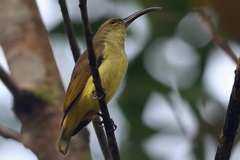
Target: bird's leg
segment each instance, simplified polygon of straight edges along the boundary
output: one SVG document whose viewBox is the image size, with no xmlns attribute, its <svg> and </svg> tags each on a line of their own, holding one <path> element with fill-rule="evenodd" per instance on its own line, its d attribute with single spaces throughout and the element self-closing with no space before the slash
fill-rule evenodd
<svg viewBox="0 0 240 160">
<path fill-rule="evenodd" d="M 103 117 L 101 113 L 99 112 L 96 113 L 96 114 L 101 117 Z"/>
<path fill-rule="evenodd" d="M 97 93 L 96 90 L 94 90 L 92 91 L 93 97 L 93 99 L 97 99 L 98 95 L 97 97 Z"/>
<path fill-rule="evenodd" d="M 103 93 L 99 98 L 95 89 L 94 91 L 93 89 L 92 93 L 93 95 L 93 99 L 102 99 L 106 94 L 106 90 L 107 89 L 103 88 Z"/>
<path fill-rule="evenodd" d="M 108 132 L 110 132 L 115 131 L 117 128 L 117 124 L 116 126 L 114 122 L 111 118 L 111 122 L 110 123 L 113 127 L 113 129 Z M 100 123 L 99 121 L 99 125 L 102 127 L 106 127 L 104 125 L 104 122 L 102 121 Z"/>
<path fill-rule="evenodd" d="M 115 130 L 117 129 L 117 124 L 116 126 L 112 118 L 110 118 L 110 124 L 114 127 L 112 127 L 114 131 Z M 98 124 L 102 127 L 104 127 L 104 122 L 102 121 Z M 99 112 L 98 112 L 95 114 L 101 117 L 103 117 L 103 115 Z M 108 132 L 111 132 L 113 130 L 110 131 Z"/>
<path fill-rule="evenodd" d="M 112 126 L 113 130 L 108 131 L 110 132 L 115 131 L 117 129 L 117 125 L 115 124 L 112 118 L 110 118 L 110 123 Z"/>
<path fill-rule="evenodd" d="M 102 121 L 100 122 L 99 123 L 100 127 L 104 127 L 104 122 Z"/>
</svg>

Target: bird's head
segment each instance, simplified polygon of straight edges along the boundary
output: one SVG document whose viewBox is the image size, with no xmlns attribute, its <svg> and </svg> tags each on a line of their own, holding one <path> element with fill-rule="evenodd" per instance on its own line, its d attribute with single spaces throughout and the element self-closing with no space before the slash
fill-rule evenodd
<svg viewBox="0 0 240 160">
<path fill-rule="evenodd" d="M 110 19 L 101 25 L 97 32 L 95 36 L 95 39 L 109 39 L 116 40 L 118 39 L 124 41 L 126 33 L 127 30 L 130 24 L 139 17 L 147 13 L 153 11 L 158 10 L 161 8 L 159 7 L 153 7 L 145 9 L 144 9 L 134 13 L 131 15 L 123 19 L 115 18 Z"/>
</svg>

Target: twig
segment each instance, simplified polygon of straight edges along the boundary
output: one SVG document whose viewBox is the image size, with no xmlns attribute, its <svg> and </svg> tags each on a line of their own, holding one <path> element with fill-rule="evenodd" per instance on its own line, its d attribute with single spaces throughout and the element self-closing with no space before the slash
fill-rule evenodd
<svg viewBox="0 0 240 160">
<path fill-rule="evenodd" d="M 99 116 L 97 116 L 93 119 L 92 124 L 93 122 L 93 126 L 95 130 L 98 140 L 99 143 L 104 157 L 105 159 L 106 160 L 112 160 L 112 158 L 109 148 L 107 147 L 108 145 L 106 137 L 106 133 L 105 135 L 103 128 L 100 124 L 101 124 L 101 118 L 100 120 Z"/>
<path fill-rule="evenodd" d="M 80 4 L 79 5 L 81 11 L 83 27 L 84 29 L 85 37 L 87 45 L 88 54 L 89 62 L 91 68 L 91 72 L 93 77 L 93 81 L 96 89 L 97 95 L 97 96 L 102 98 L 98 99 L 102 115 L 108 141 L 109 148 L 111 152 L 113 159 L 114 160 L 120 160 L 120 156 L 114 131 L 115 130 L 112 119 L 110 117 L 109 113 L 105 99 L 105 92 L 102 86 L 97 65 L 95 54 L 93 47 L 93 41 L 92 43 L 93 36 L 90 27 L 88 17 L 86 4 L 86 0 L 79 0 Z"/>
<path fill-rule="evenodd" d="M 229 160 L 230 158 L 231 152 L 234 142 L 235 137 L 237 133 L 238 125 L 239 127 L 240 107 L 240 59 L 238 59 L 227 43 L 221 36 L 218 32 L 210 18 L 203 10 L 197 10 L 198 12 L 203 18 L 208 25 L 209 28 L 212 33 L 214 43 L 221 47 L 237 64 L 237 68 L 235 72 L 235 79 L 232 90 L 230 98 L 226 115 L 225 120 L 223 126 L 218 144 L 218 146 L 215 157 L 215 160 Z"/>
<path fill-rule="evenodd" d="M 21 134 L 15 131 L 4 126 L 0 124 L 0 135 L 1 135 L 5 138 L 10 138 L 15 140 L 19 142 L 21 142 Z"/>
<path fill-rule="evenodd" d="M 226 116 L 223 127 L 221 133 L 219 143 L 218 141 L 218 146 L 217 151 L 215 156 L 215 160 L 229 160 L 234 142 L 235 137 L 237 133 L 238 126 L 239 126 L 240 109 L 239 105 L 240 107 L 240 61 L 239 59 L 237 68 L 235 72 L 235 79 L 230 98 L 227 111 Z"/>
<path fill-rule="evenodd" d="M 16 84 L 14 83 L 10 77 L 4 70 L 0 64 L 0 78 L 12 94 L 14 98 L 16 98 L 20 97 L 21 92 L 18 88 Z"/>
<path fill-rule="evenodd" d="M 231 57 L 233 61 L 237 64 L 238 63 L 238 59 L 237 57 L 227 43 L 219 33 L 216 28 L 212 21 L 210 16 L 209 16 L 201 9 L 197 9 L 196 11 L 201 15 L 203 19 L 206 23 L 209 29 L 212 34 L 213 38 L 213 42 L 223 49 L 227 55 Z"/>
<path fill-rule="evenodd" d="M 71 19 L 70 19 L 67 7 L 66 2 L 65 0 L 59 0 L 59 4 L 61 8 L 62 14 L 63 16 L 65 29 L 67 34 L 70 45 L 72 52 L 75 62 L 76 62 L 80 55 L 80 50 L 75 36 L 75 32 L 71 22 Z"/>
<path fill-rule="evenodd" d="M 232 90 L 230 98 L 226 115 L 225 120 L 223 126 L 218 144 L 218 146 L 215 157 L 215 160 L 229 160 L 231 155 L 231 151 L 233 146 L 235 137 L 237 133 L 238 125 L 239 127 L 240 107 L 240 61 L 234 53 L 227 43 L 217 31 L 217 30 L 210 18 L 203 10 L 199 9 L 198 12 L 203 18 L 204 20 L 207 24 L 213 36 L 213 42 L 222 48 L 225 52 L 228 55 L 232 58 L 235 63 L 237 63 L 237 68 L 235 72 L 235 79 Z"/>
<path fill-rule="evenodd" d="M 227 43 L 217 31 L 217 30 L 210 18 L 203 10 L 197 10 L 199 14 L 203 17 L 204 20 L 207 24 L 213 36 L 213 42 L 222 48 L 228 56 L 229 55 L 237 64 L 237 68 L 235 72 L 235 79 L 232 90 L 230 98 L 226 115 L 225 120 L 223 126 L 218 144 L 218 146 L 215 157 L 215 160 L 229 160 L 231 155 L 231 151 L 233 146 L 235 137 L 237 133 L 238 125 L 239 127 L 240 107 L 240 61 L 236 56 L 232 50 Z"/>
</svg>

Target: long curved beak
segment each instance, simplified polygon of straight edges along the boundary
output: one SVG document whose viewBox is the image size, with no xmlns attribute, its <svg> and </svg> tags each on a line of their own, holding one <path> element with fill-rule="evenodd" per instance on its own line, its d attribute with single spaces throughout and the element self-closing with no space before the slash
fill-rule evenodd
<svg viewBox="0 0 240 160">
<path fill-rule="evenodd" d="M 161 7 L 152 7 L 148 8 L 138 11 L 127 17 L 123 19 L 124 22 L 127 26 L 131 24 L 134 20 L 143 15 L 149 12 L 150 12 L 161 9 Z"/>
</svg>

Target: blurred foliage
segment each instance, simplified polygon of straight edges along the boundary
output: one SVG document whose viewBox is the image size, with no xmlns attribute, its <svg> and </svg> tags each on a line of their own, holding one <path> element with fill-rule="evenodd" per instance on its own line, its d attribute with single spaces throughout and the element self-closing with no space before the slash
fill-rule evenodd
<svg viewBox="0 0 240 160">
<path fill-rule="evenodd" d="M 235 0 L 225 1 L 221 1 L 207 0 L 203 1 L 197 0 L 193 1 L 187 0 L 163 0 L 159 1 L 153 0 L 135 0 L 145 8 L 152 6 L 161 6 L 162 10 L 157 13 L 148 14 L 151 24 L 151 28 L 149 41 L 145 45 L 140 53 L 129 65 L 127 76 L 126 86 L 119 100 L 119 103 L 130 125 L 130 136 L 129 134 L 127 145 L 123 145 L 121 149 L 124 160 L 146 160 L 151 159 L 142 146 L 144 141 L 153 135 L 162 132 L 163 128 L 159 129 L 154 129 L 144 124 L 142 118 L 144 109 L 147 101 L 152 92 L 158 92 L 166 96 L 167 101 L 171 101 L 168 96 L 174 91 L 174 89 L 158 81 L 150 75 L 144 66 L 143 59 L 148 49 L 158 38 L 165 37 L 171 37 L 175 35 L 177 26 L 184 16 L 192 12 L 193 9 L 200 8 L 210 8 L 217 14 L 212 16 L 216 16 L 219 22 L 217 26 L 221 34 L 228 40 L 240 41 L 240 21 L 235 18 L 240 14 L 240 2 Z M 192 141 L 192 149 L 191 149 L 193 156 L 196 160 L 201 160 L 205 158 L 207 153 L 205 148 L 204 141 L 206 135 L 211 135 L 216 143 L 219 137 L 225 113 L 224 105 L 203 89 L 203 74 L 206 68 L 206 63 L 209 57 L 209 53 L 215 45 L 210 41 L 210 42 L 203 46 L 197 48 L 193 46 L 199 57 L 199 72 L 196 80 L 191 87 L 177 89 L 182 99 L 188 103 L 192 112 L 197 120 L 199 127 L 196 135 L 189 141 Z M 214 108 L 216 120 L 211 122 L 206 121 L 199 107 L 203 107 L 206 105 L 211 105 L 210 107 Z M 106 20 L 104 19 L 100 19 L 92 23 L 92 29 L 95 33 L 100 24 Z M 55 29 L 50 32 L 54 33 L 63 33 L 64 31 L 63 24 L 59 24 Z M 78 28 L 76 32 L 78 36 L 83 37 L 82 32 L 82 26 L 78 23 L 74 23 L 74 27 Z M 164 156 L 156 158 L 159 159 L 166 159 Z M 192 34 L 190 30 L 188 34 Z M 202 101 L 202 105 L 198 104 Z"/>
</svg>

